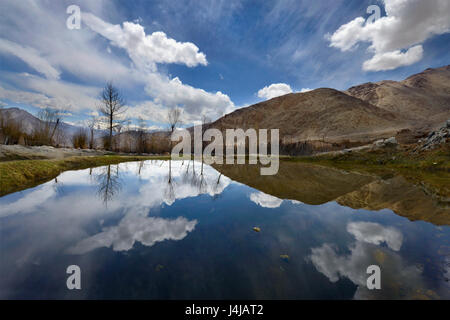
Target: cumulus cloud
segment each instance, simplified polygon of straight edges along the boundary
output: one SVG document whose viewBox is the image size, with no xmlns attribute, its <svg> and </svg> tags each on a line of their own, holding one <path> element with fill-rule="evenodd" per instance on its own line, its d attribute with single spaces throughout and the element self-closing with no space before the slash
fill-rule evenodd
<svg viewBox="0 0 450 320">
<path fill-rule="evenodd" d="M 250 195 L 250 200 L 258 205 L 262 207 L 269 208 L 277 208 L 282 204 L 283 200 L 264 193 L 262 192 L 256 192 L 251 194 Z"/>
<path fill-rule="evenodd" d="M 282 83 L 276 83 L 265 87 L 259 90 L 257 94 L 259 98 L 270 99 L 280 96 L 288 94 L 293 92 L 292 88 L 288 84 Z"/>
<path fill-rule="evenodd" d="M 399 231 L 390 227 L 384 227 L 376 223 L 364 222 L 356 222 L 347 224 L 347 231 L 355 236 L 356 241 L 347 245 L 348 253 L 343 253 L 336 246 L 326 243 L 319 247 L 311 249 L 311 254 L 308 258 L 319 272 L 326 276 L 330 282 L 336 282 L 343 278 L 347 278 L 357 286 L 353 299 L 397 299 L 401 298 L 412 299 L 421 291 L 426 292 L 433 296 L 433 291 L 427 291 L 422 274 L 422 268 L 416 265 L 408 265 L 397 251 L 400 249 L 403 237 Z M 368 276 L 367 267 L 371 265 L 378 265 L 382 271 L 381 290 L 369 290 L 366 283 Z M 390 249 L 376 246 L 385 241 Z"/>
<path fill-rule="evenodd" d="M 215 118 L 234 110 L 235 106 L 229 97 L 220 91 L 210 92 L 183 83 L 179 78 L 170 76 L 157 68 L 161 64 L 182 64 L 189 67 L 206 66 L 208 62 L 205 55 L 194 43 L 178 41 L 162 32 L 145 33 L 141 20 L 124 21 L 119 24 L 112 24 L 101 18 L 101 13 L 107 10 L 114 12 L 115 8 L 110 2 L 81 1 L 84 10 L 82 17 L 83 27 L 79 30 L 69 30 L 64 27 L 66 17 L 64 4 L 51 4 L 38 0 L 31 6 L 25 1 L 11 1 L 0 4 L 0 28 L 3 32 L 0 44 L 0 55 L 13 55 L 22 60 L 37 73 L 26 78 L 23 74 L 3 72 L 0 75 L 0 98 L 41 107 L 61 107 L 73 111 L 89 113 L 97 108 L 96 100 L 101 89 L 100 83 L 112 78 L 115 85 L 121 89 L 126 97 L 136 96 L 136 90 L 143 90 L 149 97 L 139 97 L 137 101 L 129 100 L 128 109 L 132 115 L 156 122 L 163 119 L 159 116 L 169 108 L 176 106 L 183 109 L 183 120 L 187 125 L 199 120 L 202 114 L 206 114 L 211 118 Z M 73 78 L 83 80 L 75 84 L 69 80 Z M 59 78 L 62 74 L 66 76 L 63 81 Z M 108 42 L 100 41 L 103 37 Z"/>
<path fill-rule="evenodd" d="M 151 217 L 146 217 L 139 215 L 131 214 L 124 217 L 117 226 L 106 228 L 102 232 L 82 240 L 74 246 L 69 248 L 67 252 L 71 254 L 83 254 L 101 247 L 112 247 L 114 251 L 126 251 L 131 249 L 136 241 L 141 243 L 146 246 L 152 246 L 157 242 L 161 242 L 167 240 L 180 240 L 186 237 L 189 232 L 193 231 L 197 223 L 197 220 L 190 221 L 183 217 L 179 217 L 173 220 Z"/>
<path fill-rule="evenodd" d="M 85 13 L 82 20 L 94 31 L 111 41 L 112 45 L 125 49 L 135 66 L 142 75 L 142 80 L 145 84 L 145 92 L 155 100 L 151 102 L 143 102 L 131 113 L 136 114 L 137 110 L 143 111 L 143 118 L 149 119 L 155 115 L 161 120 L 168 107 L 181 107 L 184 111 L 182 121 L 192 123 L 201 119 L 201 114 L 207 114 L 212 118 L 217 118 L 236 109 L 230 97 L 220 91 L 213 93 L 184 84 L 178 77 L 171 78 L 158 72 L 156 64 L 161 63 L 179 63 L 192 67 L 200 65 L 207 65 L 206 56 L 200 52 L 198 47 L 188 42 L 182 43 L 169 38 L 163 32 L 155 32 L 150 35 L 146 35 L 143 27 L 136 23 L 124 22 L 123 26 L 110 24 L 89 13 Z M 143 106 L 149 107 L 145 112 Z"/>
<path fill-rule="evenodd" d="M 411 48 L 405 52 L 398 50 L 390 52 L 375 54 L 372 59 L 365 61 L 363 65 L 363 69 L 367 71 L 392 70 L 402 66 L 407 66 L 415 63 L 421 60 L 423 56 L 423 49 L 422 45 L 418 45 Z"/>
<path fill-rule="evenodd" d="M 155 103 L 170 107 L 180 107 L 184 109 L 183 120 L 189 123 L 197 120 L 201 120 L 201 114 L 207 114 L 210 118 L 218 117 L 230 112 L 235 109 L 235 105 L 227 95 L 219 91 L 215 93 L 211 93 L 199 88 L 195 88 L 189 85 L 183 84 L 181 80 L 177 77 L 170 79 L 167 77 L 156 73 L 148 75 L 149 81 L 145 88 L 146 92 L 154 98 Z"/>
<path fill-rule="evenodd" d="M 401 232 L 394 228 L 390 227 L 384 227 L 378 223 L 366 222 L 355 222 L 347 224 L 347 231 L 351 234 L 355 236 L 356 240 L 377 245 L 382 243 L 386 243 L 390 249 L 395 251 L 399 251 L 402 245 L 403 240 L 403 236 Z"/>
<path fill-rule="evenodd" d="M 423 55 L 423 48 L 421 44 L 433 36 L 450 32 L 450 2 L 446 0 L 430 0 L 426 1 L 416 0 L 384 0 L 386 15 L 371 23 L 367 23 L 363 17 L 359 17 L 338 28 L 330 37 L 330 46 L 337 48 L 344 52 L 354 49 L 361 42 L 370 42 L 369 51 L 373 52 L 374 56 L 363 64 L 363 71 L 377 71 L 390 70 L 413 64 L 421 60 Z"/>
<path fill-rule="evenodd" d="M 155 69 L 155 63 L 175 63 L 184 64 L 190 67 L 194 67 L 198 65 L 207 65 L 206 57 L 204 53 L 199 52 L 199 48 L 195 44 L 188 42 L 178 42 L 174 39 L 168 38 L 164 32 L 155 32 L 147 36 L 144 29 L 140 24 L 132 22 L 124 22 L 121 26 L 108 23 L 90 13 L 83 13 L 83 22 L 93 30 L 111 41 L 112 45 L 125 49 L 134 63 L 139 67 Z"/>
</svg>

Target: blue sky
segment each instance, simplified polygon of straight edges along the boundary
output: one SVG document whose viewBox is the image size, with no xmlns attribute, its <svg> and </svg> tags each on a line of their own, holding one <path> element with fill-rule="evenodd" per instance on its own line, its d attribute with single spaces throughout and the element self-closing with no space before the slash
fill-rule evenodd
<svg viewBox="0 0 450 320">
<path fill-rule="evenodd" d="M 111 80 L 121 89 L 126 99 L 128 108 L 127 116 L 132 119 L 144 118 L 150 128 L 164 127 L 166 109 L 176 106 L 182 108 L 184 125 L 195 123 L 204 115 L 214 119 L 237 108 L 252 104 L 280 94 L 324 87 L 330 87 L 344 90 L 353 85 L 387 79 L 399 80 L 430 67 L 438 67 L 450 64 L 450 5 L 448 0 L 367 0 L 324 0 L 246 1 L 224 0 L 130 1 L 21 1 L 7 0 L 0 3 L 0 100 L 7 106 L 19 106 L 35 113 L 41 108 L 47 106 L 64 109 L 66 122 L 78 123 L 96 111 L 98 93 L 106 81 Z M 74 4 L 81 8 L 81 29 L 70 30 L 66 27 L 67 7 Z M 365 21 L 370 15 L 366 9 L 371 5 L 377 5 L 381 10 L 381 17 L 371 24 Z"/>
</svg>

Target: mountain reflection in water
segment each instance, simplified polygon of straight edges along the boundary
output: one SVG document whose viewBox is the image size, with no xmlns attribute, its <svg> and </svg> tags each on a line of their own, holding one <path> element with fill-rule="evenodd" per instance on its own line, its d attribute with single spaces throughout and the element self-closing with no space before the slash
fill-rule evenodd
<svg viewBox="0 0 450 320">
<path fill-rule="evenodd" d="M 448 225 L 449 212 L 424 191 L 399 176 L 384 180 L 374 176 L 282 161 L 278 175 L 261 177 L 257 166 L 209 166 L 191 161 L 154 161 L 113 165 L 85 170 L 65 172 L 54 180 L 33 188 L 0 198 L 0 268 L 4 276 L 0 280 L 0 298 L 47 298 L 70 299 L 77 298 L 224 299 L 310 299 L 449 298 L 450 232 Z M 79 265 L 82 271 L 82 291 L 66 290 L 66 267 L 72 264 Z M 367 267 L 373 264 L 380 265 L 382 272 L 382 290 L 366 289 Z M 253 231 L 254 226 L 260 228 L 260 232 Z"/>
</svg>

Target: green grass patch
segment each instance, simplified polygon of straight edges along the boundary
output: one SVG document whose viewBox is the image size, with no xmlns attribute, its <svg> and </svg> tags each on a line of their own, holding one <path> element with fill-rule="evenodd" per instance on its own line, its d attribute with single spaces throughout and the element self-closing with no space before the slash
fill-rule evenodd
<svg viewBox="0 0 450 320">
<path fill-rule="evenodd" d="M 72 157 L 59 160 L 20 160 L 0 162 L 0 196 L 26 189 L 48 181 L 56 177 L 61 173 L 68 170 L 76 170 L 113 164 L 124 162 L 150 160 L 168 160 L 170 156 L 129 156 L 105 155 L 103 156 L 88 156 Z"/>
<path fill-rule="evenodd" d="M 395 175 L 400 174 L 413 183 L 418 184 L 440 197 L 446 198 L 450 197 L 450 146 L 447 144 L 436 150 L 414 154 L 408 149 L 397 150 L 388 148 L 371 151 L 367 151 L 351 152 L 343 154 L 328 154 L 304 157 L 287 157 L 282 160 L 289 161 L 300 162 L 332 167 L 348 171 L 353 171 L 373 174 L 385 178 L 389 178 Z"/>
</svg>

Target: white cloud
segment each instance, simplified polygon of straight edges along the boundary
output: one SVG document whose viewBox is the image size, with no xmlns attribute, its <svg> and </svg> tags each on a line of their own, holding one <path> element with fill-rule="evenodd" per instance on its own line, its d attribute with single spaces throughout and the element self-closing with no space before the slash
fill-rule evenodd
<svg viewBox="0 0 450 320">
<path fill-rule="evenodd" d="M 45 76 L 30 75 L 27 79 L 24 74 L 3 72 L 0 75 L 0 98 L 10 99 L 18 103 L 27 103 L 40 107 L 63 107 L 72 111 L 83 111 L 90 112 L 96 109 L 96 100 L 101 89 L 98 84 L 112 79 L 115 85 L 122 90 L 126 98 L 134 97 L 136 90 L 143 90 L 149 97 L 139 98 L 128 106 L 130 114 L 157 121 L 167 108 L 177 106 L 183 109 L 183 121 L 188 124 L 201 119 L 201 115 L 206 113 L 211 119 L 228 113 L 236 108 L 230 98 L 222 92 L 210 92 L 184 84 L 179 78 L 166 75 L 158 69 L 158 64 L 178 63 L 191 67 L 209 64 L 206 57 L 195 44 L 188 42 L 180 42 L 170 38 L 162 32 L 155 32 L 147 35 L 139 20 L 132 22 L 125 21 L 118 25 L 111 24 L 101 18 L 103 13 L 108 12 L 108 16 L 121 17 L 110 2 L 79 2 L 84 11 L 82 17 L 83 25 L 80 30 L 69 30 L 64 27 L 66 17 L 64 4 L 51 4 L 41 1 L 35 1 L 32 5 L 25 1 L 12 1 L 0 3 L 0 28 L 4 39 L 0 44 L 0 54 L 15 54 L 32 68 Z M 59 80 L 60 73 L 80 81 L 76 83 Z M 106 38 L 109 42 L 99 41 L 102 37 Z M 113 46 L 121 49 L 112 51 Z"/>
<path fill-rule="evenodd" d="M 219 91 L 215 93 L 206 92 L 205 90 L 193 87 L 182 83 L 180 79 L 176 77 L 172 79 L 156 73 L 148 75 L 148 83 L 145 89 L 150 96 L 154 97 L 155 103 L 164 105 L 168 107 L 173 107 L 177 106 L 183 108 L 184 112 L 184 121 L 189 123 L 201 119 L 201 115 L 204 114 L 211 118 L 218 117 L 235 109 L 235 107 L 229 96 Z"/>
<path fill-rule="evenodd" d="M 2 76 L 7 79 L 18 87 L 22 87 L 26 90 L 16 90 L 6 89 L 0 86 L 0 98 L 8 99 L 18 103 L 27 103 L 40 108 L 44 108 L 49 107 L 69 111 L 94 110 L 98 104 L 95 98 L 101 90 L 100 88 L 74 84 L 69 82 L 53 79 L 48 79 L 33 75 L 25 74 L 3 73 Z"/>
<path fill-rule="evenodd" d="M 269 208 L 277 208 L 282 204 L 283 200 L 264 193 L 262 192 L 255 192 L 250 195 L 250 200 L 258 205 L 262 207 Z"/>
<path fill-rule="evenodd" d="M 388 245 L 388 247 L 395 251 L 399 251 L 402 245 L 403 240 L 403 236 L 401 232 L 394 228 L 390 227 L 384 227 L 378 223 L 364 222 L 352 222 L 347 225 L 347 231 L 351 234 L 355 236 L 356 240 L 377 245 L 384 242 Z"/>
<path fill-rule="evenodd" d="M 235 106 L 229 97 L 220 91 L 213 93 L 184 84 L 178 77 L 172 78 L 157 72 L 156 63 L 181 63 L 191 67 L 199 65 L 207 65 L 206 56 L 192 43 L 181 43 L 169 38 L 162 32 L 156 32 L 150 35 L 146 35 L 143 27 L 135 23 L 124 22 L 123 26 L 110 24 L 91 14 L 85 12 L 83 19 L 91 29 L 111 41 L 111 44 L 125 49 L 139 72 L 141 81 L 145 83 L 145 92 L 155 100 L 142 102 L 135 108 L 130 108 L 129 114 L 139 115 L 147 120 L 163 121 L 167 108 L 180 107 L 185 111 L 182 116 L 185 123 L 192 123 L 201 119 L 201 115 L 205 114 L 212 118 L 216 118 L 234 110 Z"/>
<path fill-rule="evenodd" d="M 392 70 L 402 66 L 406 66 L 411 65 L 421 60 L 423 56 L 423 49 L 422 45 L 418 45 L 408 49 L 405 53 L 398 50 L 390 52 L 375 54 L 371 59 L 364 62 L 363 66 L 363 70 L 366 71 Z"/>
<path fill-rule="evenodd" d="M 299 91 L 302 93 L 308 92 L 313 90 L 315 89 L 307 88 L 303 88 Z"/>
<path fill-rule="evenodd" d="M 319 247 L 311 248 L 311 254 L 308 258 L 319 272 L 326 276 L 330 282 L 334 283 L 343 278 L 347 278 L 357 286 L 353 299 L 390 299 L 395 298 L 414 299 L 419 291 L 426 292 L 427 288 L 422 275 L 422 268 L 416 265 L 409 265 L 398 252 L 402 243 L 403 235 L 396 229 L 369 222 L 355 222 L 347 224 L 347 230 L 356 237 L 356 241 L 348 244 L 347 250 L 343 250 L 333 245 L 326 243 Z M 382 269 L 382 290 L 368 290 L 367 285 L 367 267 L 376 264 Z M 382 242 L 386 242 L 390 249 L 377 246 Z M 430 296 L 434 294 L 431 290 Z"/>
<path fill-rule="evenodd" d="M 364 18 L 359 17 L 340 27 L 330 38 L 330 46 L 335 47 L 344 52 L 354 49 L 359 42 L 367 42 L 371 43 L 369 50 L 374 53 L 374 57 L 364 63 L 363 69 L 367 71 L 375 71 L 390 70 L 415 63 L 422 59 L 423 53 L 422 43 L 433 36 L 450 32 L 450 2 L 446 0 L 384 0 L 386 15 L 372 23 L 366 23 Z"/>
<path fill-rule="evenodd" d="M 16 56 L 27 64 L 32 68 L 45 76 L 50 79 L 59 79 L 60 72 L 56 69 L 44 58 L 40 56 L 38 51 L 30 47 L 22 46 L 14 42 L 4 39 L 0 39 L 0 51 L 7 54 Z"/>
<path fill-rule="evenodd" d="M 68 248 L 67 252 L 71 254 L 84 254 L 95 249 L 102 247 L 112 247 L 114 251 L 126 251 L 132 249 L 136 240 L 146 246 L 152 246 L 157 242 L 161 242 L 167 240 L 181 240 L 186 237 L 189 232 L 193 231 L 197 223 L 197 220 L 190 221 L 183 217 L 179 217 L 173 220 L 151 217 L 147 217 L 137 214 L 127 214 L 120 222 L 117 226 L 106 228 L 101 232 L 85 239 L 84 239 L 72 247 Z"/>
<path fill-rule="evenodd" d="M 257 94 L 259 98 L 263 98 L 268 100 L 276 97 L 288 94 L 293 92 L 292 88 L 288 84 L 282 83 L 275 83 L 265 87 L 259 90 Z"/>
<path fill-rule="evenodd" d="M 45 184 L 40 188 L 36 189 L 25 195 L 18 200 L 6 204 L 2 204 L 2 210 L 0 214 L 0 217 L 5 217 L 16 214 L 29 212 L 34 209 L 39 207 L 55 195 L 55 190 L 51 184 Z"/>
<path fill-rule="evenodd" d="M 198 47 L 192 43 L 188 42 L 182 43 L 170 38 L 163 32 L 155 32 L 146 36 L 144 29 L 140 24 L 132 22 L 124 22 L 122 26 L 118 25 L 113 25 L 104 21 L 90 13 L 83 13 L 83 22 L 87 24 L 91 29 L 111 41 L 112 45 L 125 49 L 134 63 L 141 68 L 148 68 L 155 70 L 155 63 L 175 63 L 184 64 L 190 67 L 194 67 L 198 65 L 207 65 L 206 55 L 200 52 Z"/>
</svg>

